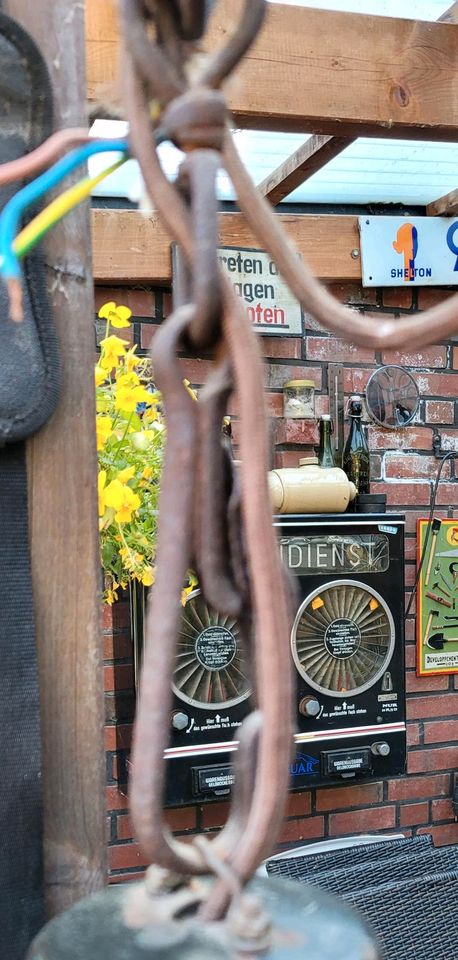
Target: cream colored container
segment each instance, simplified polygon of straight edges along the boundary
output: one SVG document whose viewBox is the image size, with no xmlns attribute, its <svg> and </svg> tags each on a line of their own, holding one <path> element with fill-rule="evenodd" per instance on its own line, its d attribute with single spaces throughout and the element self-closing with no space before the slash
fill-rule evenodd
<svg viewBox="0 0 458 960">
<path fill-rule="evenodd" d="M 300 459 L 298 468 L 286 468 L 270 471 L 268 478 L 273 507 L 277 513 L 343 513 L 357 494 L 357 490 L 341 468 L 321 468 L 316 457 Z"/>
</svg>

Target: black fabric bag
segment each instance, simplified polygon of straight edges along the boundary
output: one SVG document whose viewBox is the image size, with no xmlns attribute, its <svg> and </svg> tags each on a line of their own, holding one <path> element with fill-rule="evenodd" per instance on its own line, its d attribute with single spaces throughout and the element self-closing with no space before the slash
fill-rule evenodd
<svg viewBox="0 0 458 960">
<path fill-rule="evenodd" d="M 28 534 L 25 438 L 37 430 L 51 415 L 57 402 L 59 385 L 57 343 L 46 293 L 44 266 L 39 256 L 33 254 L 24 264 L 24 321 L 15 324 L 8 317 L 8 299 L 5 285 L 0 281 L 0 730 L 2 758 L 2 788 L 0 792 L 0 925 L 3 960 L 22 960 L 30 942 L 44 921 L 42 853 L 41 755 L 38 688 Z M 52 131 L 52 95 L 46 67 L 34 43 L 17 23 L 0 12 L 0 163 L 12 160 L 35 148 Z M 22 183 L 16 183 L 0 190 L 1 209 Z"/>
</svg>

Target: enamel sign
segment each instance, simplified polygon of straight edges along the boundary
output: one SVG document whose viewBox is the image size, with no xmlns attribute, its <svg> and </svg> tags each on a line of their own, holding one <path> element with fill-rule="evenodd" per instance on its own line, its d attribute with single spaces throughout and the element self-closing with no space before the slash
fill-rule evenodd
<svg viewBox="0 0 458 960">
<path fill-rule="evenodd" d="M 361 239 L 362 279 L 364 287 L 391 286 L 458 285 L 458 218 L 365 216 L 358 219 Z"/>
<path fill-rule="evenodd" d="M 302 332 L 302 307 L 279 274 L 275 263 L 265 251 L 245 248 L 221 247 L 217 251 L 218 260 L 236 293 L 243 301 L 247 317 L 257 332 L 266 335 L 291 335 L 300 336 Z"/>
</svg>

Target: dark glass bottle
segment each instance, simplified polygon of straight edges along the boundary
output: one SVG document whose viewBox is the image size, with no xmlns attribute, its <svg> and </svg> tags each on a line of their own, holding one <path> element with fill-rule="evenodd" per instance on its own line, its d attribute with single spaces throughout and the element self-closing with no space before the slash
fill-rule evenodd
<svg viewBox="0 0 458 960">
<path fill-rule="evenodd" d="M 331 417 L 328 415 L 324 415 L 320 417 L 319 430 L 319 442 L 318 457 L 319 465 L 324 468 L 334 467 L 335 466 L 331 443 Z"/>
<path fill-rule="evenodd" d="M 370 490 L 370 455 L 366 437 L 362 424 L 362 401 L 360 395 L 355 395 L 350 398 L 349 405 L 350 427 L 349 434 L 343 452 L 343 468 L 349 480 L 355 484 L 359 494 L 368 494 Z"/>
</svg>

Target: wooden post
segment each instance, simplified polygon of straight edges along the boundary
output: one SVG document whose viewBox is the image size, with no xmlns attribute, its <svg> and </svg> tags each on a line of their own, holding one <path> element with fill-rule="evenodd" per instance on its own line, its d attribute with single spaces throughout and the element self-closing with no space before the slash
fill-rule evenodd
<svg viewBox="0 0 458 960">
<path fill-rule="evenodd" d="M 44 247 L 49 289 L 60 342 L 63 373 L 62 394 L 57 413 L 28 444 L 29 498 L 32 568 L 42 705 L 45 855 L 45 882 L 49 914 L 58 913 L 83 896 L 103 886 L 106 878 L 103 729 L 103 693 L 100 642 L 100 567 L 97 538 L 95 416 L 93 369 L 94 343 L 89 206 L 85 205 L 52 231 Z M 84 60 L 84 3 L 74 0 L 7 0 L 4 8 L 30 32 L 46 58 L 55 90 L 55 128 L 82 124 L 86 94 Z"/>
</svg>

